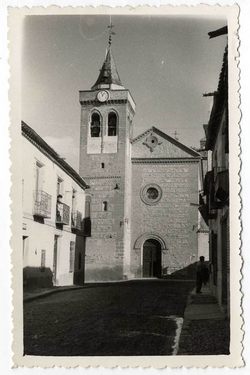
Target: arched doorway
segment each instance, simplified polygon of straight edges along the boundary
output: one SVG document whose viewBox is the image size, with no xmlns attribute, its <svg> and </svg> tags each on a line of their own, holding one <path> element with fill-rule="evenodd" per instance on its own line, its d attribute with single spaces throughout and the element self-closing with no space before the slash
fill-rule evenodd
<svg viewBox="0 0 250 375">
<path fill-rule="evenodd" d="M 152 239 L 148 239 L 144 242 L 143 247 L 143 266 L 142 264 L 143 277 L 156 277 L 160 278 L 161 276 L 161 245 L 158 240 Z"/>
</svg>

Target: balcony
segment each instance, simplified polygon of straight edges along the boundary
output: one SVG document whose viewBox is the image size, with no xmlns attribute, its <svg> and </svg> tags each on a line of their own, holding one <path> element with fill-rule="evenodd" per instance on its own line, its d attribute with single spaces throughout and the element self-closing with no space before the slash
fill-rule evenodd
<svg viewBox="0 0 250 375">
<path fill-rule="evenodd" d="M 67 225 L 69 224 L 70 218 L 70 207 L 67 205 L 61 202 L 57 202 L 56 211 L 56 224 Z"/>
<path fill-rule="evenodd" d="M 222 167 L 215 166 L 217 167 L 213 167 L 213 174 L 214 182 L 216 182 L 217 176 L 219 174 L 228 170 L 225 166 L 220 166 Z"/>
<path fill-rule="evenodd" d="M 78 211 L 73 211 L 71 215 L 71 228 L 81 230 L 82 226 L 82 213 Z"/>
<path fill-rule="evenodd" d="M 215 184 L 215 196 L 223 205 L 228 204 L 229 192 L 229 173 L 228 169 L 223 169 L 225 170 L 218 171 L 216 175 Z"/>
<path fill-rule="evenodd" d="M 41 190 L 37 190 L 34 194 L 34 200 L 33 215 L 36 216 L 43 218 L 50 218 L 51 216 L 51 195 L 50 195 L 45 192 Z"/>
</svg>

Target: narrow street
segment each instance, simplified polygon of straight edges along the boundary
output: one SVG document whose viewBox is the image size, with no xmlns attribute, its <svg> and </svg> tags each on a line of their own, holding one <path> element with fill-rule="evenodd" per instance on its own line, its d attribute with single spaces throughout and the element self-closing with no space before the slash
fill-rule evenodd
<svg viewBox="0 0 250 375">
<path fill-rule="evenodd" d="M 153 355 L 174 355 L 179 332 L 178 326 L 182 320 L 188 294 L 194 286 L 194 282 L 155 280 L 140 280 L 117 283 L 87 284 L 83 289 L 61 292 L 29 302 L 24 304 L 24 355 L 59 356 L 130 356 Z"/>
</svg>

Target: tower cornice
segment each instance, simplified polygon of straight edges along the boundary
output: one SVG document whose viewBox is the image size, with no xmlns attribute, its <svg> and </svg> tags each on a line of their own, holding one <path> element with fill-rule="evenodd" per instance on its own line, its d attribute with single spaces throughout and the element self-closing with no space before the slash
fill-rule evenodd
<svg viewBox="0 0 250 375">
<path fill-rule="evenodd" d="M 123 99 L 109 100 L 104 103 L 99 103 L 98 100 L 94 99 L 96 100 L 90 100 L 80 101 L 80 104 L 83 105 L 94 105 L 101 106 L 106 105 L 119 104 L 123 104 L 128 102 L 128 99 Z"/>
</svg>

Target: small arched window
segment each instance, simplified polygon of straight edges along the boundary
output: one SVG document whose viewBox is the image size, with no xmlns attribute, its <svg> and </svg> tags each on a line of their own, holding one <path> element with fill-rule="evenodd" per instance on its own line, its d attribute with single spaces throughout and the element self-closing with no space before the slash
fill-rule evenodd
<svg viewBox="0 0 250 375">
<path fill-rule="evenodd" d="M 102 205 L 103 207 L 103 211 L 107 211 L 108 209 L 108 205 L 107 201 L 104 201 Z"/>
<path fill-rule="evenodd" d="M 117 134 L 117 117 L 116 113 L 112 112 L 110 114 L 109 112 L 108 119 L 108 136 L 116 136 Z"/>
<path fill-rule="evenodd" d="M 93 113 L 91 119 L 91 137 L 99 137 L 101 136 L 101 132 L 100 115 L 97 113 Z"/>
</svg>

